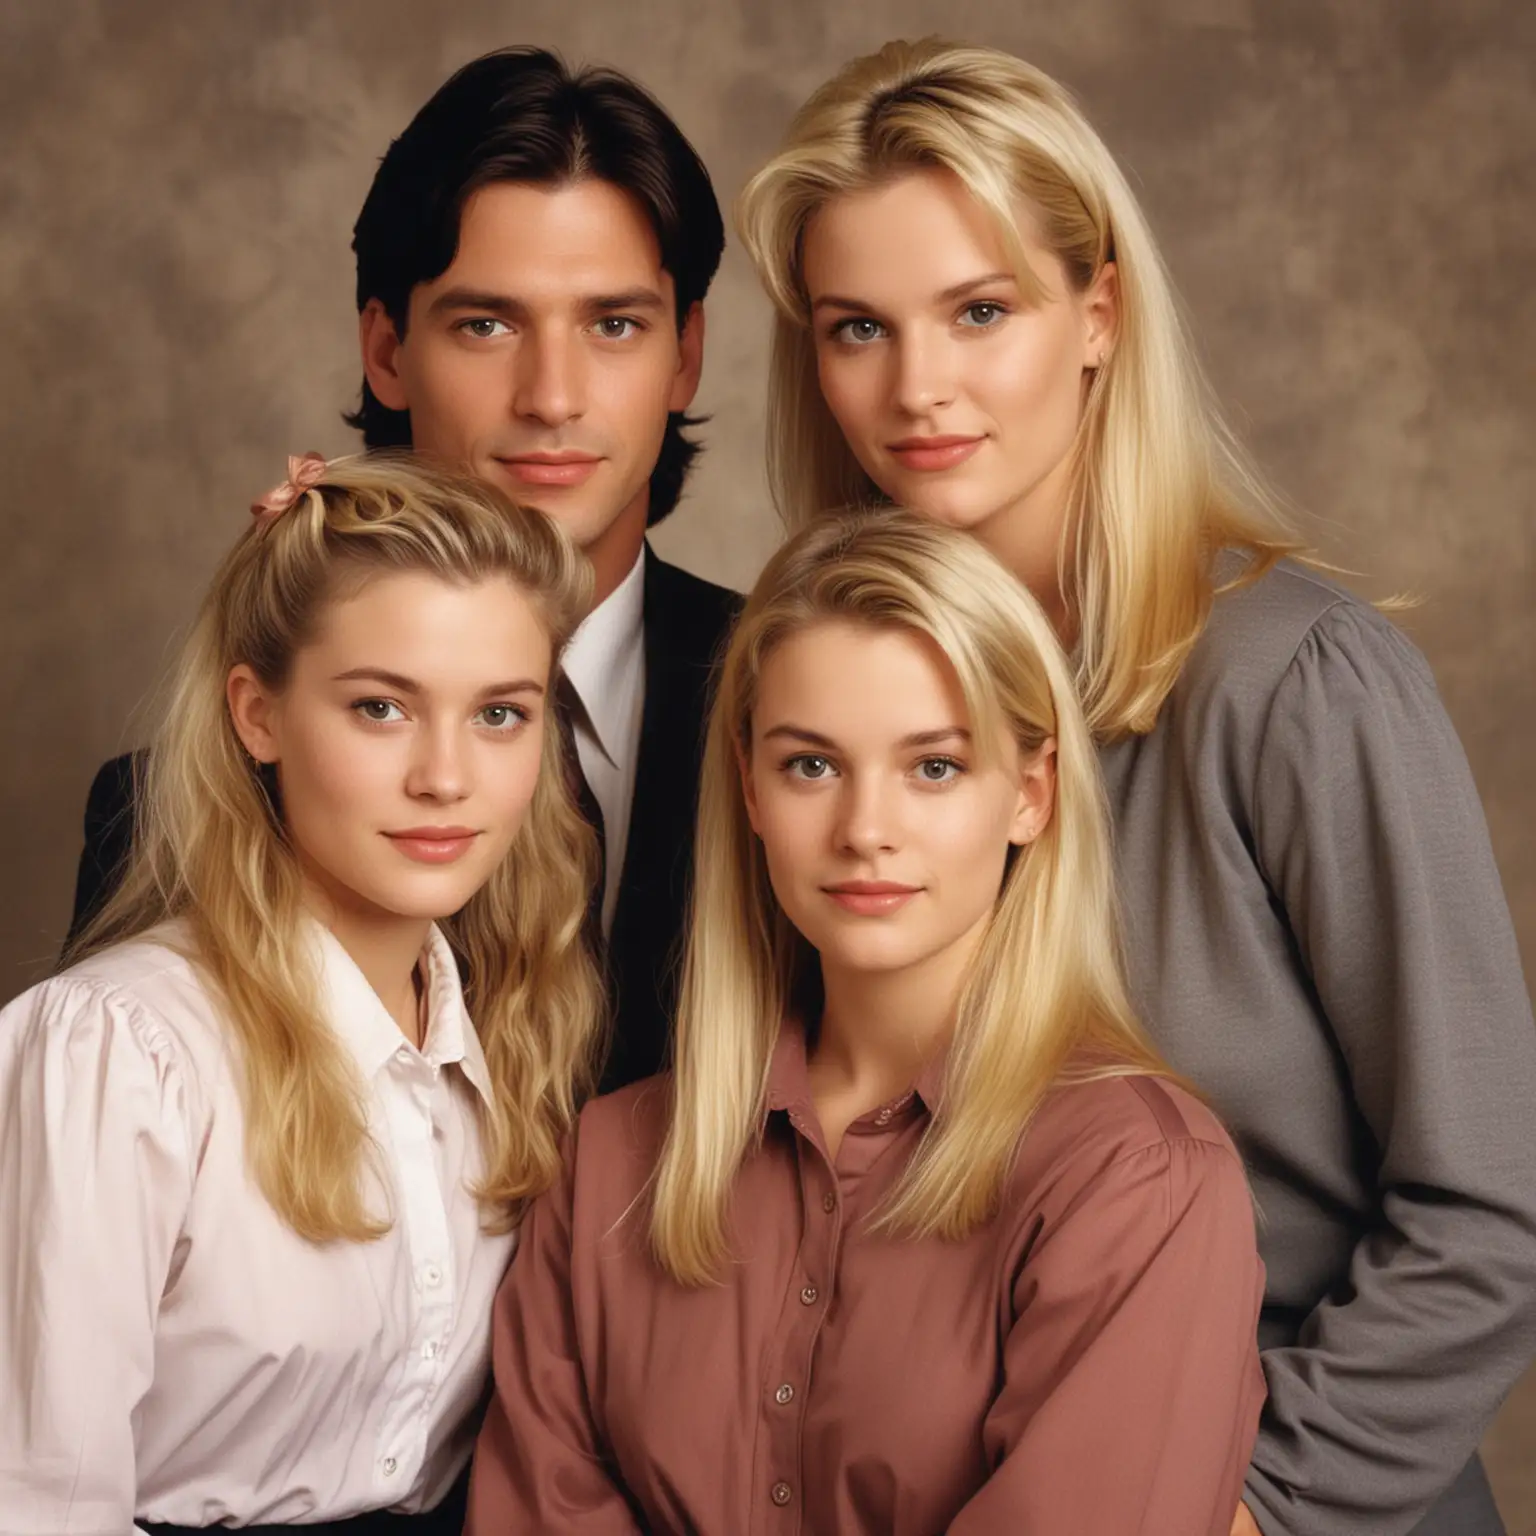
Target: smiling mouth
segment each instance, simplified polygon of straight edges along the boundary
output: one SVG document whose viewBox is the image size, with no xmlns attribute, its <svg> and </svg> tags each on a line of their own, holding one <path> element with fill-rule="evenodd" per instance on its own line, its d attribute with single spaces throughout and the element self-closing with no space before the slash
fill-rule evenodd
<svg viewBox="0 0 1536 1536">
<path fill-rule="evenodd" d="M 528 485 L 553 486 L 571 486 L 583 483 L 603 461 L 600 457 L 576 453 L 535 453 L 498 458 L 497 462 L 514 478 Z"/>
<path fill-rule="evenodd" d="M 888 444 L 888 451 L 907 468 L 920 471 L 938 471 L 954 467 L 970 458 L 986 440 L 982 435 L 968 436 L 945 435 L 928 437 L 910 437 Z"/>
<path fill-rule="evenodd" d="M 415 862 L 431 864 L 452 863 L 467 852 L 479 834 L 473 829 L 458 827 L 424 827 L 384 834 L 397 849 Z"/>
<path fill-rule="evenodd" d="M 849 881 L 823 887 L 824 893 L 847 911 L 864 916 L 883 916 L 897 911 L 923 888 L 889 881 Z"/>
</svg>

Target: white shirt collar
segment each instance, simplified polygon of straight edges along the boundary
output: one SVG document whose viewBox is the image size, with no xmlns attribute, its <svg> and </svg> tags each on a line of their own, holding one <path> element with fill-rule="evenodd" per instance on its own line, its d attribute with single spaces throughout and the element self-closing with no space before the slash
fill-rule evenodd
<svg viewBox="0 0 1536 1536">
<path fill-rule="evenodd" d="M 368 1082 L 402 1049 L 413 1049 L 365 977 L 337 938 L 316 920 L 309 920 L 317 947 L 321 985 L 330 1022 L 353 1056 Z M 434 923 L 424 949 L 426 1024 L 421 1057 L 436 1068 L 458 1063 L 465 1077 L 487 1103 L 493 1098 L 489 1074 L 476 1031 L 466 1011 L 456 959 L 444 935 Z"/>
<path fill-rule="evenodd" d="M 638 668 L 643 676 L 643 608 L 645 551 L 643 543 L 635 562 L 621 582 L 581 623 L 562 656 L 562 667 L 583 706 L 596 739 L 611 762 L 619 763 L 628 719 L 629 690 L 615 685 L 617 679 Z"/>
</svg>

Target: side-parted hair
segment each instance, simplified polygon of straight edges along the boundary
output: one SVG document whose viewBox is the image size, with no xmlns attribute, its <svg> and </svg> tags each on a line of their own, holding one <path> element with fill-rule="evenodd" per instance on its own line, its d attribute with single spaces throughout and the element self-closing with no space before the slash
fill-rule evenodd
<svg viewBox="0 0 1536 1536">
<path fill-rule="evenodd" d="M 441 473 L 398 454 L 335 461 L 287 513 L 250 527 L 221 564 L 172 676 L 139 791 L 132 860 L 120 887 L 78 940 L 66 962 L 179 918 L 190 936 L 189 957 L 213 986 L 241 1062 L 248 1167 L 265 1197 L 291 1229 L 309 1240 L 368 1239 L 387 1229 L 367 1211 L 361 1170 L 369 1152 L 365 1086 L 320 1008 L 318 971 L 306 931 L 300 868 L 284 829 L 275 778 L 246 755 L 227 708 L 225 686 L 232 667 L 246 663 L 270 691 L 284 688 L 297 654 L 317 636 L 329 608 L 385 573 L 424 572 L 457 586 L 504 577 L 530 600 L 558 655 L 586 609 L 592 579 L 586 562 L 556 525 L 479 480 Z M 461 911 L 440 923 L 465 975 L 465 998 L 486 1058 L 493 1094 L 481 1111 L 486 1174 L 476 1190 L 487 1229 L 504 1230 L 557 1173 L 560 1143 L 594 1074 L 604 1012 L 600 983 L 581 938 L 590 881 L 596 870 L 596 842 L 566 790 L 560 734 L 546 712 L 539 775 L 527 817 L 503 862 Z"/>
<path fill-rule="evenodd" d="M 631 197 L 656 235 L 662 268 L 673 278 L 679 331 L 694 304 L 704 301 L 725 246 L 722 214 L 706 169 L 690 143 L 659 103 L 635 81 L 614 70 L 592 67 L 573 71 L 554 53 L 534 47 L 512 47 L 487 54 L 460 69 L 439 88 L 384 155 L 354 228 L 359 314 L 372 298 L 380 301 L 402 340 L 406 336 L 411 291 L 443 274 L 456 256 L 464 203 L 480 187 L 507 181 L 555 188 L 589 179 L 608 183 Z M 683 432 L 704 420 L 672 412 L 650 485 L 648 523 L 653 526 L 674 510 L 700 446 Z M 384 407 L 364 379 L 360 409 L 346 417 L 371 448 L 411 445 L 409 413 Z"/>
<path fill-rule="evenodd" d="M 886 499 L 859 466 L 820 393 L 802 262 L 806 226 L 830 199 L 879 186 L 913 171 L 940 168 L 954 175 L 996 223 L 1026 303 L 1043 298 L 1019 237 L 1021 221 L 1061 263 L 1068 282 L 1080 293 L 1113 261 L 1118 282 L 1119 326 L 1112 353 L 1093 375 L 1075 445 L 1068 515 L 1058 560 L 1062 590 L 1078 618 L 1076 669 L 1090 727 L 1100 740 L 1149 731 L 1205 623 L 1214 594 L 1213 557 L 1220 548 L 1239 549 L 1249 557 L 1243 581 L 1255 580 L 1280 558 L 1302 552 L 1273 497 L 1224 423 L 1189 341 L 1171 280 L 1144 214 L 1116 162 L 1068 92 L 1041 71 L 999 50 L 930 40 L 895 42 L 852 62 L 813 94 L 793 119 L 784 147 L 747 183 L 736 210 L 740 235 L 776 308 L 769 399 L 769 478 L 776 502 L 791 528 L 842 506 Z"/>
<path fill-rule="evenodd" d="M 659 1263 L 683 1284 L 702 1284 L 717 1276 L 730 1251 L 729 1213 L 733 1181 L 764 1129 L 767 1077 L 780 1024 L 819 992 L 820 961 L 777 903 L 745 802 L 740 764 L 752 751 L 752 718 L 764 665 L 785 640 L 817 624 L 835 622 L 914 632 L 931 640 L 955 671 L 978 752 L 996 751 L 1009 739 L 1028 755 L 1054 737 L 1057 752 L 1055 810 L 1044 832 L 1011 859 L 988 927 L 960 994 L 942 1098 L 924 1138 L 876 1224 L 898 1234 L 964 1237 L 994 1215 L 1024 1131 L 1046 1092 L 1059 1082 L 1140 1073 L 1171 1075 L 1130 1009 L 1120 966 L 1107 815 L 1094 744 L 1077 701 L 1070 669 L 1045 615 L 1027 591 L 974 539 L 900 509 L 829 515 L 803 528 L 770 560 L 747 602 L 722 665 L 705 748 L 691 914 L 676 1031 L 672 1118 L 657 1172 L 651 1209 L 651 1242 Z"/>
</svg>

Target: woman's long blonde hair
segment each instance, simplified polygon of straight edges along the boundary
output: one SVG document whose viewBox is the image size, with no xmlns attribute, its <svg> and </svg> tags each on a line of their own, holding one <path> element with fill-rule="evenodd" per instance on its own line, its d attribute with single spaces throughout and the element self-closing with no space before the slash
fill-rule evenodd
<svg viewBox="0 0 1536 1536">
<path fill-rule="evenodd" d="M 653 1249 L 664 1268 L 683 1283 L 702 1284 L 717 1273 L 729 1250 L 728 1214 L 733 1180 L 763 1126 L 767 1077 L 781 1021 L 819 980 L 818 960 L 775 900 L 761 845 L 750 827 L 738 758 L 750 753 L 753 712 L 764 664 L 787 638 L 815 624 L 837 622 L 913 631 L 931 639 L 955 669 L 978 748 L 1011 739 L 1027 754 L 1056 739 L 1055 811 L 1044 833 L 1013 859 L 959 1001 L 942 1103 L 880 1221 L 889 1231 L 959 1237 L 994 1213 L 1021 1135 L 1046 1091 L 1061 1079 L 1168 1071 L 1130 1009 L 1120 969 L 1107 818 L 1094 745 L 1074 692 L 1071 670 L 1039 605 L 974 539 L 900 509 L 828 516 L 801 530 L 770 560 L 745 607 L 722 665 L 706 743 L 695 849 L 694 893 L 677 1022 L 673 1114 L 657 1174 L 651 1213 Z"/>
<path fill-rule="evenodd" d="M 785 145 L 749 182 L 738 201 L 737 227 L 776 309 L 770 380 L 768 469 L 775 500 L 791 528 L 842 506 L 885 499 L 852 454 L 820 392 L 801 257 L 807 224 L 827 201 L 921 169 L 943 168 L 955 175 L 996 222 L 1027 300 L 1042 298 L 1018 234 L 1022 216 L 1080 293 L 1113 261 L 1118 279 L 1119 325 L 1112 353 L 1095 373 L 1079 425 L 1058 575 L 1078 627 L 1076 670 L 1090 727 L 1101 741 L 1150 730 L 1206 620 L 1215 590 L 1213 555 L 1229 547 L 1249 556 L 1244 580 L 1254 580 L 1284 555 L 1302 552 L 1271 495 L 1222 421 L 1186 334 L 1170 278 L 1138 202 L 1112 156 L 1068 93 L 1043 72 L 999 50 L 928 40 L 894 42 L 847 65 L 808 99 L 791 124 Z"/>
<path fill-rule="evenodd" d="M 370 1238 L 386 1229 L 367 1210 L 361 1172 L 369 1148 L 363 1083 L 318 1006 L 318 977 L 306 935 L 300 869 L 283 830 L 275 788 L 242 749 L 225 702 L 225 682 L 234 665 L 247 663 L 271 691 L 284 687 L 296 653 L 316 634 L 329 604 L 384 572 L 424 572 L 458 585 L 505 577 L 533 602 L 557 656 L 585 610 L 592 580 L 585 560 L 554 524 L 477 480 L 444 473 L 400 455 L 336 461 L 290 511 L 247 531 L 221 565 L 172 676 L 163 715 L 138 786 L 133 855 L 121 885 L 66 958 L 71 961 L 175 918 L 187 925 L 191 957 L 212 983 L 241 1060 L 248 1165 L 269 1203 L 297 1234 L 315 1241 Z M 560 735 L 546 715 L 540 774 L 525 823 L 491 880 L 443 928 L 466 976 L 465 995 L 487 1062 L 494 1096 L 481 1112 L 486 1175 L 476 1190 L 487 1227 L 503 1230 L 558 1171 L 559 1145 L 592 1078 L 603 1018 L 602 990 L 581 938 L 596 847 L 565 786 Z"/>
</svg>

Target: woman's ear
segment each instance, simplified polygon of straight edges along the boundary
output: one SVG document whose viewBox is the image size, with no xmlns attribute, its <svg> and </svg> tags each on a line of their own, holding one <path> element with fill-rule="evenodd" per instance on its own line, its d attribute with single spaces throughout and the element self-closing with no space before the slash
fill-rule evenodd
<svg viewBox="0 0 1536 1536">
<path fill-rule="evenodd" d="M 1084 356 L 1083 365 L 1085 369 L 1096 369 L 1104 365 L 1113 351 L 1118 337 L 1120 317 L 1120 301 L 1117 269 L 1114 261 L 1106 262 L 1081 296 L 1079 303 L 1083 324 Z"/>
<path fill-rule="evenodd" d="M 748 749 L 738 740 L 734 746 L 737 769 L 740 777 L 743 797 L 750 825 L 754 833 L 760 837 L 759 814 L 753 774 Z"/>
<path fill-rule="evenodd" d="M 1021 759 L 1019 774 L 1019 792 L 1015 815 L 1010 829 L 1009 842 L 1017 846 L 1026 845 L 1036 840 L 1048 826 L 1054 810 L 1055 797 L 1057 748 L 1055 738 L 1048 738 L 1034 753 Z"/>
<path fill-rule="evenodd" d="M 246 751 L 256 762 L 268 764 L 279 761 L 281 752 L 274 714 L 274 701 L 248 664 L 241 663 L 232 668 L 226 680 L 226 702 L 235 731 Z"/>
</svg>

